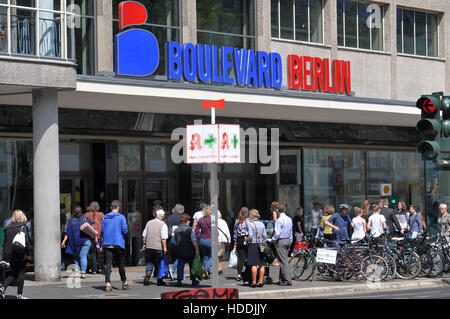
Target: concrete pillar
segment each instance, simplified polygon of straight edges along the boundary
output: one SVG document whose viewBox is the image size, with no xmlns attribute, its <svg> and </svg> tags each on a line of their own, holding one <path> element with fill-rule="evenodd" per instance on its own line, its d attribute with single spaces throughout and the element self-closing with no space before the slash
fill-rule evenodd
<svg viewBox="0 0 450 319">
<path fill-rule="evenodd" d="M 388 6 L 384 6 L 385 13 L 384 24 L 384 38 L 385 36 L 384 43 L 385 47 L 383 51 L 391 53 L 391 99 L 395 101 L 398 97 L 398 89 L 397 85 L 398 81 L 397 68 L 398 59 L 397 52 L 397 13 L 396 15 L 397 6 L 394 4 Z"/>
<path fill-rule="evenodd" d="M 97 59 L 97 74 L 104 75 L 112 75 L 114 71 L 114 60 L 113 27 L 113 15 L 112 0 L 98 0 L 96 8 L 97 10 L 96 14 L 97 16 L 97 46 L 98 50 Z"/>
<path fill-rule="evenodd" d="M 256 8 L 256 15 L 255 20 L 256 26 L 257 50 L 269 52 L 271 51 L 271 2 L 266 0 L 258 0 L 255 2 Z"/>
<path fill-rule="evenodd" d="M 60 281 L 61 275 L 60 226 L 59 205 L 59 137 L 58 114 L 58 101 L 56 89 L 42 89 L 40 90 L 33 90 L 33 149 L 34 153 L 33 166 L 34 218 L 34 239 L 35 281 Z"/>
<path fill-rule="evenodd" d="M 181 0 L 181 34 L 182 32 L 181 39 L 181 43 L 190 43 L 197 44 L 197 25 L 196 4 L 196 0 Z"/>
</svg>

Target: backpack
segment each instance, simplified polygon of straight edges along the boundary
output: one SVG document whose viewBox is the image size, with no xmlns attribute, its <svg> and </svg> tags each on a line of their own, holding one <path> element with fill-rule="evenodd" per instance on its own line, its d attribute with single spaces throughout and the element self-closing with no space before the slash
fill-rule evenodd
<svg viewBox="0 0 450 319">
<path fill-rule="evenodd" d="M 24 229 L 25 225 L 23 225 L 20 230 L 15 236 L 12 243 L 12 251 L 17 254 L 23 255 L 25 254 L 26 246 L 26 242 L 25 238 L 26 234 L 25 235 Z"/>
</svg>

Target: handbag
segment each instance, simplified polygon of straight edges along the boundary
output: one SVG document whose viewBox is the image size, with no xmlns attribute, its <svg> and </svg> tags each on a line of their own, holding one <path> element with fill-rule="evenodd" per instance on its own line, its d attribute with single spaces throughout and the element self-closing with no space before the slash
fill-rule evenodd
<svg viewBox="0 0 450 319">
<path fill-rule="evenodd" d="M 262 243 L 258 243 L 260 253 L 262 253 L 263 254 L 266 248 L 264 244 Z M 254 225 L 256 234 L 256 237 L 258 240 L 259 236 L 256 225 L 252 220 L 252 224 Z"/>
<path fill-rule="evenodd" d="M 80 231 L 84 232 L 86 234 L 91 237 L 94 237 L 98 235 L 98 233 L 87 220 L 85 216 L 84 219 L 84 221 L 82 225 L 80 227 Z"/>
<path fill-rule="evenodd" d="M 228 267 L 231 268 L 237 268 L 238 258 L 236 250 L 232 250 L 230 254 L 229 262 L 228 263 Z"/>
<path fill-rule="evenodd" d="M 166 254 L 164 254 L 164 256 L 162 260 L 161 261 L 158 274 L 158 279 L 163 279 L 168 277 L 169 271 L 169 262 Z"/>
<path fill-rule="evenodd" d="M 192 264 L 191 271 L 191 276 L 198 278 L 200 280 L 202 280 L 204 271 L 202 263 L 199 256 L 196 256 Z"/>
<path fill-rule="evenodd" d="M 14 236 L 12 244 L 12 249 L 15 253 L 23 255 L 25 252 L 26 246 L 25 233 L 23 229 L 26 226 L 22 226 L 19 232 Z"/>
</svg>

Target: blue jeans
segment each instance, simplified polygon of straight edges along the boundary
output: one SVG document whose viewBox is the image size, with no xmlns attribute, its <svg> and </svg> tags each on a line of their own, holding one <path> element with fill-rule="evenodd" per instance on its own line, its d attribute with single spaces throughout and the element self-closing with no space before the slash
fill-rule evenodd
<svg viewBox="0 0 450 319">
<path fill-rule="evenodd" d="M 177 261 L 177 280 L 183 280 L 184 278 L 184 268 L 186 263 L 188 263 L 191 269 L 193 261 L 193 257 L 190 258 L 178 258 Z M 192 277 L 191 280 L 196 279 Z"/>
<path fill-rule="evenodd" d="M 200 252 L 203 257 L 203 263 L 204 269 L 210 272 L 211 272 L 212 261 L 211 254 L 211 239 L 205 238 L 200 238 L 199 243 Z"/>
<path fill-rule="evenodd" d="M 176 258 L 171 268 L 172 272 L 174 272 L 178 269 L 177 268 L 179 262 L 179 258 Z M 175 247 L 176 245 L 175 239 L 176 238 L 172 237 L 170 243 L 171 247 Z"/>
<path fill-rule="evenodd" d="M 74 259 L 75 264 L 79 267 L 81 263 L 81 273 L 84 274 L 86 273 L 87 265 L 87 259 L 92 243 L 90 240 L 86 240 L 86 241 L 82 246 L 78 248 L 77 254 Z"/>
</svg>

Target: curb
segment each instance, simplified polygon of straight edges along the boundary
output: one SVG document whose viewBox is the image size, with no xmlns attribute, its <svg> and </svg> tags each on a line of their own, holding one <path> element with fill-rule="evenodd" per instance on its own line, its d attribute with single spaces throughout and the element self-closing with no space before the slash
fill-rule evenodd
<svg viewBox="0 0 450 319">
<path fill-rule="evenodd" d="M 239 295 L 240 299 L 291 299 L 298 298 L 321 297 L 327 297 L 335 295 L 343 295 L 384 291 L 401 290 L 407 290 L 431 288 L 442 288 L 450 286 L 450 279 L 444 278 L 439 279 L 416 279 L 409 281 L 405 281 L 394 283 L 381 283 L 381 287 L 375 288 L 370 288 L 365 284 L 357 284 L 341 286 L 327 287 L 299 288 L 253 292 L 240 292 Z"/>
</svg>

